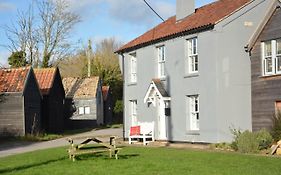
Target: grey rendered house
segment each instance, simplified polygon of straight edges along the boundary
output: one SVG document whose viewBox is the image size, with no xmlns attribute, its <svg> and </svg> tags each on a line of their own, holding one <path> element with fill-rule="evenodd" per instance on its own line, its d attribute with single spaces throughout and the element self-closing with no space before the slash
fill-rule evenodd
<svg viewBox="0 0 281 175">
<path fill-rule="evenodd" d="M 232 140 L 231 128 L 252 130 L 251 107 L 251 63 L 249 54 L 245 52 L 244 47 L 255 32 L 269 10 L 273 0 L 219 0 L 199 8 L 194 8 L 195 1 L 177 0 L 177 10 L 176 15 L 128 43 L 116 51 L 120 56 L 124 78 L 124 133 L 127 139 L 130 127 L 135 125 L 139 122 L 155 122 L 155 136 L 157 140 L 162 140 L 186 142 L 207 142 L 212 143 Z"/>
<path fill-rule="evenodd" d="M 7 69 L 0 69 L 0 119 L 0 136 L 23 136 L 27 134 L 36 134 L 41 131 L 42 127 L 41 126 L 41 104 L 42 98 L 37 81 L 32 68 L 30 67 L 23 67 L 25 68 Z"/>
<path fill-rule="evenodd" d="M 249 52 L 251 59 L 251 74 L 252 96 L 252 125 L 254 132 L 262 128 L 271 128 L 272 124 L 272 118 L 276 112 L 281 111 L 281 42 L 281 1 L 273 1 L 271 6 L 260 25 L 250 40 L 248 44 L 245 48 Z"/>
<path fill-rule="evenodd" d="M 66 95 L 65 100 L 65 108 L 66 124 L 68 129 L 87 128 L 92 128 L 98 125 L 103 125 L 104 123 L 103 106 L 102 85 L 101 81 L 99 77 L 79 78 L 68 77 L 63 79 L 63 83 Z"/>
</svg>

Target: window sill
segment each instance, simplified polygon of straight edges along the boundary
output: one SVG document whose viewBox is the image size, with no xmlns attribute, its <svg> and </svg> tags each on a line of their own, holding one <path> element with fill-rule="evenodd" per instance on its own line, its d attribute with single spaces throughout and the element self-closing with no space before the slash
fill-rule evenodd
<svg viewBox="0 0 281 175">
<path fill-rule="evenodd" d="M 137 84 L 137 82 L 131 82 L 126 85 L 128 86 L 136 86 Z"/>
<path fill-rule="evenodd" d="M 158 77 L 158 79 L 160 79 L 162 81 L 166 81 L 166 76 L 164 77 Z"/>
<path fill-rule="evenodd" d="M 189 73 L 191 74 L 187 74 L 183 77 L 185 78 L 187 78 L 198 77 L 199 75 L 199 73 Z"/>
<path fill-rule="evenodd" d="M 190 130 L 186 132 L 186 135 L 200 135 L 200 130 Z"/>
<path fill-rule="evenodd" d="M 277 74 L 264 75 L 258 77 L 260 78 L 267 78 L 276 77 L 280 77 L 281 75 L 281 73 L 279 73 Z"/>
</svg>

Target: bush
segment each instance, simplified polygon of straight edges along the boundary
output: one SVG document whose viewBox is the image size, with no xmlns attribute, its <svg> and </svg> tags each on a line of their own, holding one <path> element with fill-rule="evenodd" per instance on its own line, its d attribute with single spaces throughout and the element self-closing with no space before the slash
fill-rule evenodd
<svg viewBox="0 0 281 175">
<path fill-rule="evenodd" d="M 279 110 L 278 113 L 272 117 L 272 122 L 273 124 L 271 134 L 273 138 L 275 141 L 279 141 L 281 138 L 281 113 Z"/>
<path fill-rule="evenodd" d="M 257 134 L 253 133 L 249 131 L 244 131 L 246 132 L 240 133 L 242 134 L 238 137 L 237 142 L 238 151 L 242 153 L 257 153 L 259 150 L 259 142 L 257 138 Z"/>
<path fill-rule="evenodd" d="M 259 148 L 260 150 L 265 149 L 266 149 L 272 144 L 273 140 L 272 136 L 271 135 L 266 129 L 263 129 L 259 131 L 256 134 L 256 136 L 259 144 Z"/>
<path fill-rule="evenodd" d="M 237 151 L 238 149 L 238 144 L 237 146 L 238 142 L 238 139 L 242 132 L 240 129 L 231 128 L 231 130 L 230 128 L 232 135 L 233 133 L 234 141 L 230 144 L 232 145 L 230 145 L 233 150 Z"/>
</svg>

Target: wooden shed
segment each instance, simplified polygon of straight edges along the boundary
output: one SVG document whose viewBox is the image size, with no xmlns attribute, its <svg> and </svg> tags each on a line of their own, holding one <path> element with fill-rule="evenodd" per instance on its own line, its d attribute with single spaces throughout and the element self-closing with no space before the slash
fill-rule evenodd
<svg viewBox="0 0 281 175">
<path fill-rule="evenodd" d="M 51 133 L 59 133 L 63 131 L 64 127 L 64 106 L 65 92 L 63 87 L 62 80 L 59 69 L 57 68 L 43 68 L 41 69 L 34 69 L 34 72 L 40 88 L 41 93 L 43 97 L 42 104 L 42 126 L 46 132 Z"/>
<path fill-rule="evenodd" d="M 98 125 L 104 125 L 103 112 L 103 105 L 102 90 L 101 81 L 98 77 L 82 78 L 76 78 L 70 77 L 63 79 L 63 83 L 66 95 L 65 104 L 65 113 L 67 120 L 68 129 L 89 128 L 95 127 Z"/>
<path fill-rule="evenodd" d="M 112 124 L 113 122 L 113 101 L 112 92 L 110 86 L 103 86 L 102 89 L 103 98 L 104 108 L 104 123 L 107 124 Z"/>
<path fill-rule="evenodd" d="M 42 98 L 32 67 L 24 67 L 26 68 L 8 69 L 0 69 L 0 92 L 1 96 L 0 107 L 0 136 L 23 136 L 27 134 L 34 134 L 41 131 L 41 102 Z"/>
</svg>

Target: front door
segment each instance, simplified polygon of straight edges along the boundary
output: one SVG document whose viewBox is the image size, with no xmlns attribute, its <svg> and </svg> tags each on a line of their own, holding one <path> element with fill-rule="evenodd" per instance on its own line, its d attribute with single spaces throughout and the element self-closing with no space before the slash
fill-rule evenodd
<svg viewBox="0 0 281 175">
<path fill-rule="evenodd" d="M 158 105 L 158 139 L 161 140 L 167 140 L 166 122 L 165 109 L 165 105 L 163 100 L 160 99 L 159 98 L 157 103 Z"/>
</svg>

